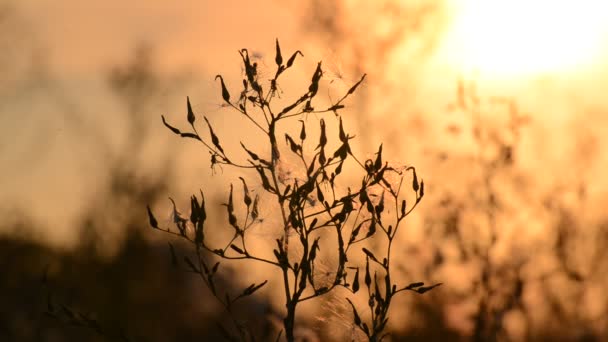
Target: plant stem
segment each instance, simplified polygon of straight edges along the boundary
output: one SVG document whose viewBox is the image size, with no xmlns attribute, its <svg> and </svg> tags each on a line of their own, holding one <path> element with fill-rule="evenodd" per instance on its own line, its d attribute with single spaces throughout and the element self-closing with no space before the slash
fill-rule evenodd
<svg viewBox="0 0 608 342">
<path fill-rule="evenodd" d="M 295 312 L 297 300 L 290 300 L 287 304 L 287 315 L 284 320 L 284 326 L 286 333 L 286 337 L 288 342 L 294 342 L 295 340 L 294 332 L 295 318 Z"/>
<path fill-rule="evenodd" d="M 271 172 L 273 184 L 276 190 L 276 194 L 279 204 L 282 217 L 284 230 L 283 235 L 283 246 L 285 253 L 285 257 L 288 261 L 288 232 L 289 222 L 286 215 L 284 205 L 284 199 L 282 199 L 276 172 L 277 172 L 278 162 L 280 157 L 275 132 L 275 125 L 277 120 L 273 118 L 270 123 L 268 133 L 271 146 L 271 159 L 272 165 Z M 298 298 L 297 291 L 294 291 L 293 298 L 290 290 L 289 281 L 289 267 L 285 266 L 282 266 L 283 279 L 286 302 L 287 313 L 284 319 L 284 325 L 287 341 L 292 342 L 295 340 L 294 335 L 295 313 Z"/>
</svg>

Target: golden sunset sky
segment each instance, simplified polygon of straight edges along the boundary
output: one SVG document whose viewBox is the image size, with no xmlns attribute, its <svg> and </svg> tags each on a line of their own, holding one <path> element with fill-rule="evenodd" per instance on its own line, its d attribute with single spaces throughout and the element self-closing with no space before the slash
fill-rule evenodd
<svg viewBox="0 0 608 342">
<path fill-rule="evenodd" d="M 328 75 L 346 74 L 345 80 L 355 80 L 364 72 L 370 76 L 359 101 L 353 102 L 353 129 L 370 128 L 362 137 L 377 144 L 385 138 L 391 143 L 393 156 L 405 157 L 432 174 L 436 168 L 427 151 L 445 150 L 451 154 L 469 148 L 466 138 L 455 143 L 445 131 L 448 126 L 460 123 L 458 117 L 445 114 L 456 99 L 457 80 L 476 80 L 480 96 L 514 97 L 523 113 L 529 113 L 532 123 L 523 143 L 522 164 L 534 177 L 551 169 L 572 175 L 572 161 L 578 158 L 576 145 L 583 139 L 597 151 L 584 168 L 589 177 L 601 177 L 601 165 L 608 165 L 606 148 L 607 124 L 605 87 L 608 81 L 607 42 L 608 12 L 599 1 L 509 1 L 406 1 L 335 1 L 323 2 L 259 0 L 185 1 L 135 0 L 131 1 L 21 0 L 4 2 L 0 6 L 0 46 L 4 52 L 0 60 L 0 117 L 4 118 L 0 130 L 0 200 L 5 210 L 21 209 L 46 228 L 38 233 L 43 241 L 74 241 L 72 226 L 82 208 L 106 186 L 105 157 L 119 152 L 128 130 L 124 126 L 125 109 L 106 84 L 109 69 L 129 63 L 138 45 L 151 47 L 154 67 L 162 75 L 182 75 L 180 86 L 166 81 L 145 109 L 153 138 L 142 158 L 152 174 L 154 170 L 154 150 L 179 146 L 159 123 L 160 114 L 168 115 L 175 123 L 183 119 L 185 95 L 191 96 L 195 109 L 212 114 L 217 111 L 218 89 L 212 77 L 219 72 L 238 83 L 238 49 L 246 47 L 259 53 L 270 70 L 274 64 L 274 39 L 279 38 L 285 51 L 303 50 L 302 65 L 309 68 L 322 58 Z M 175 193 L 199 186 L 192 170 L 184 170 L 185 175 L 176 184 Z M 419 142 L 415 149 L 401 150 L 415 141 Z M 596 192 L 605 195 L 604 181 Z M 309 78 L 307 69 L 296 76 Z M 220 128 L 231 125 L 218 119 Z M 197 170 L 207 170 L 203 160 Z M 99 152 L 100 140 L 107 150 Z"/>
</svg>

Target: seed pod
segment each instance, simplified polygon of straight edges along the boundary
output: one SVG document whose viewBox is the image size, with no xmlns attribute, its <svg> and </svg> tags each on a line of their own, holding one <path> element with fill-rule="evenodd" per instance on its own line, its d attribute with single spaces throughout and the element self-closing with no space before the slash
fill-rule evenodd
<svg viewBox="0 0 608 342">
<path fill-rule="evenodd" d="M 225 102 L 230 103 L 230 95 L 226 87 L 222 76 L 220 75 L 216 75 L 216 79 L 219 78 L 221 83 L 222 91 L 222 97 Z"/>
</svg>

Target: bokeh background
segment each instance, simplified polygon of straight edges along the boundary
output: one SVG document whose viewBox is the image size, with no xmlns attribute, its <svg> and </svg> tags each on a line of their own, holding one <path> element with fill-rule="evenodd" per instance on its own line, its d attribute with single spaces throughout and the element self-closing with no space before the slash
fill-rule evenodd
<svg viewBox="0 0 608 342">
<path fill-rule="evenodd" d="M 170 195 L 185 212 L 190 195 L 203 187 L 215 203 L 222 203 L 228 185 L 238 176 L 228 170 L 211 171 L 207 153 L 195 144 L 178 140 L 160 122 L 161 113 L 177 126 L 185 123 L 185 97 L 189 95 L 196 113 L 212 118 L 219 135 L 246 139 L 249 129 L 222 106 L 219 86 L 212 78 L 220 72 L 230 84 L 238 84 L 241 74 L 237 50 L 247 47 L 254 54 L 262 72 L 270 73 L 274 64 L 274 40 L 278 37 L 284 51 L 302 50 L 304 56 L 283 88 L 286 94 L 307 82 L 317 61 L 323 60 L 328 99 L 345 90 L 365 72 L 368 78 L 343 114 L 348 130 L 356 135 L 357 152 L 370 157 L 382 141 L 389 161 L 416 166 L 427 187 L 427 196 L 400 233 L 399 248 L 394 250 L 399 277 L 405 284 L 413 281 L 444 282 L 443 286 L 423 296 L 402 295 L 393 306 L 389 326 L 394 341 L 433 340 L 544 340 L 597 341 L 608 339 L 608 282 L 606 278 L 608 237 L 608 189 L 604 175 L 608 160 L 608 103 L 604 92 L 608 83 L 608 12 L 599 1 L 474 1 L 443 0 L 205 1 L 89 1 L 4 0 L 0 5 L 0 153 L 0 339 L 26 341 L 105 340 L 100 333 L 45 314 L 49 301 L 68 310 L 84 312 L 98 320 L 111 340 L 126 336 L 137 341 L 212 340 L 220 338 L 216 324 L 227 317 L 199 280 L 172 267 L 166 241 L 172 241 L 180 251 L 188 248 L 148 228 L 145 207 L 149 203 L 163 224 L 171 221 Z M 351 339 L 350 310 L 342 300 L 333 297 L 303 310 L 299 332 L 311 341 Z M 282 309 L 269 289 L 242 306 L 264 331 L 276 329 Z M 226 288 L 238 288 L 256 278 L 256 269 L 230 264 L 223 275 Z"/>
</svg>

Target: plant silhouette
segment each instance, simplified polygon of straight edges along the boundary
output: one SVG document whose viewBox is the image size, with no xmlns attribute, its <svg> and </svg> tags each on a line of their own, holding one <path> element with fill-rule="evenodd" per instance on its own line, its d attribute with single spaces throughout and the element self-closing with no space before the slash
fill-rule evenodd
<svg viewBox="0 0 608 342">
<path fill-rule="evenodd" d="M 424 197 L 424 182 L 418 179 L 414 166 L 396 168 L 383 160 L 381 144 L 373 159 L 361 161 L 352 153 L 350 142 L 354 136 L 346 132 L 340 114 L 347 100 L 365 80 L 365 74 L 336 102 L 318 109 L 317 98 L 323 73 L 322 63 L 318 62 L 306 91 L 281 108 L 274 102 L 282 93 L 279 80 L 303 54 L 298 49 L 285 61 L 277 39 L 275 57 L 276 71 L 267 84 L 260 79 L 257 62 L 253 62 L 246 48 L 239 51 L 245 72 L 238 98 L 232 96 L 222 74 L 215 77 L 221 87 L 221 99 L 256 130 L 262 133 L 266 142 L 266 151 L 260 151 L 248 147 L 248 141 L 239 143 L 247 159 L 239 160 L 233 151 L 225 149 L 210 120 L 202 116 L 208 133 L 204 134 L 197 129 L 199 115 L 195 114 L 187 97 L 187 119 L 191 129 L 184 131 L 174 126 L 161 116 L 163 124 L 174 134 L 200 142 L 210 155 L 212 167 L 225 165 L 243 171 L 238 181 L 241 194 L 237 195 L 234 184 L 230 184 L 224 207 L 231 237 L 226 243 L 216 246 L 208 237 L 218 231 L 206 228 L 207 215 L 205 195 L 202 190 L 190 197 L 190 217 L 181 216 L 172 200 L 174 211 L 173 228 L 160 226 L 151 209 L 147 207 L 150 225 L 155 229 L 187 240 L 193 247 L 196 256 L 177 257 L 175 248 L 170 244 L 171 257 L 175 264 L 182 259 L 190 272 L 198 275 L 225 309 L 231 314 L 236 302 L 254 294 L 268 283 L 268 278 L 253 283 L 238 293 L 225 293 L 215 284 L 221 261 L 210 264 L 204 253 L 225 260 L 250 260 L 275 267 L 281 276 L 285 308 L 282 330 L 277 338 L 284 333 L 287 341 L 295 341 L 296 309 L 300 303 L 320 297 L 338 288 L 345 288 L 353 294 L 360 290 L 359 272 L 362 267 L 370 315 L 362 317 L 361 311 L 349 298 L 353 313 L 353 324 L 372 341 L 380 341 L 385 334 L 391 300 L 399 292 L 408 290 L 422 294 L 441 284 L 426 286 L 422 281 L 403 286 L 396 285 L 390 277 L 391 248 L 400 225 Z M 282 233 L 275 239 L 271 257 L 267 257 L 248 244 L 250 228 L 257 223 L 266 207 L 260 207 L 260 194 L 253 194 L 246 180 L 250 173 L 256 176 L 263 189 L 263 196 L 268 196 L 277 203 Z M 344 175 L 343 168 L 351 159 L 362 174 L 358 183 L 344 191 L 336 183 Z M 333 263 L 329 279 L 320 280 L 321 247 L 325 241 L 332 241 Z M 250 329 L 234 319 L 234 330 L 222 328 L 228 340 L 255 340 Z M 286 177 L 281 165 L 285 163 L 289 153 L 301 164 L 301 177 Z M 318 113 L 318 138 L 312 141 L 308 122 L 303 118 L 310 113 Z M 402 188 L 406 175 L 410 175 L 414 202 L 406 201 Z M 293 136 L 276 128 L 280 122 L 284 128 L 290 121 L 299 127 L 299 136 Z M 337 141 L 330 140 L 326 124 L 331 118 L 337 121 Z M 387 248 L 375 251 L 370 241 L 381 235 L 386 236 Z M 348 260 L 356 258 L 355 253 L 365 258 L 365 266 L 360 266 Z M 280 144 L 280 136 L 284 137 L 287 148 Z"/>
</svg>

